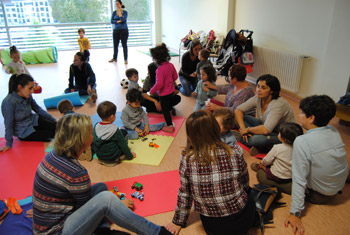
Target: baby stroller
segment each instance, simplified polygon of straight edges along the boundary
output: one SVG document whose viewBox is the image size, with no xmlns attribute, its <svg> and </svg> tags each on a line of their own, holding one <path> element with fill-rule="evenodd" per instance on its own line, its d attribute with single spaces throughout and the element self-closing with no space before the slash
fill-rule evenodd
<svg viewBox="0 0 350 235">
<path fill-rule="evenodd" d="M 238 33 L 232 28 L 228 33 L 226 37 L 220 54 L 216 62 L 216 66 L 215 66 L 217 70 L 219 75 L 228 76 L 229 69 L 233 64 L 238 63 L 238 59 L 244 51 L 252 52 L 253 48 L 252 40 L 251 35 L 252 37 L 253 32 L 248 30 L 242 30 Z M 244 35 L 245 32 L 248 32 L 249 34 L 246 38 Z"/>
</svg>

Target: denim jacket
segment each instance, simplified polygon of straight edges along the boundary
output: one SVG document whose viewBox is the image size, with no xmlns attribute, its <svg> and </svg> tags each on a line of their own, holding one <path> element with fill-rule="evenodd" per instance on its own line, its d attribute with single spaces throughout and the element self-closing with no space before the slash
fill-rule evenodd
<svg viewBox="0 0 350 235">
<path fill-rule="evenodd" d="M 32 97 L 32 96 L 28 99 L 20 97 L 15 91 L 6 96 L 3 101 L 1 106 L 3 117 L 4 117 L 5 131 L 6 146 L 12 147 L 13 141 L 13 135 L 21 138 L 25 138 L 31 134 L 35 131 L 34 126 L 37 126 L 39 117 L 40 116 L 45 119 L 51 121 L 56 121 L 56 119 L 54 118 L 39 106 Z M 35 112 L 33 114 L 32 110 Z"/>
</svg>

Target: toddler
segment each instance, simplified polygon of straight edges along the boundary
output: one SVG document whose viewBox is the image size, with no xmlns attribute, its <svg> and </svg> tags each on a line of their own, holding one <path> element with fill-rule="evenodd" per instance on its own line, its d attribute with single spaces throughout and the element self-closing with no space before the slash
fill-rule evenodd
<svg viewBox="0 0 350 235">
<path fill-rule="evenodd" d="M 199 52 L 198 57 L 198 59 L 201 61 L 197 64 L 196 71 L 198 79 L 198 82 L 201 78 L 200 73 L 200 69 L 204 66 L 208 65 L 213 67 L 213 65 L 211 61 L 209 60 L 208 59 L 210 55 L 210 53 L 207 49 L 203 49 Z"/>
<path fill-rule="evenodd" d="M 136 89 L 141 90 L 141 89 L 138 83 L 139 78 L 138 73 L 138 71 L 134 68 L 130 68 L 125 71 L 125 72 L 127 79 L 128 77 L 129 82 L 128 87 L 128 91 L 132 89 Z"/>
<path fill-rule="evenodd" d="M 267 154 L 260 164 L 254 163 L 253 162 L 251 166 L 252 170 L 257 171 L 257 175 L 258 181 L 264 184 L 275 186 L 281 189 L 281 191 L 286 193 L 291 194 L 292 170 L 292 159 L 293 145 L 294 141 L 298 136 L 304 134 L 300 124 L 288 122 L 281 125 L 279 132 L 278 139 L 283 143 L 279 144 L 275 144 L 272 148 Z"/>
<path fill-rule="evenodd" d="M 139 139 L 139 134 L 143 133 L 147 135 L 149 132 L 153 132 L 161 130 L 166 124 L 163 122 L 151 125 L 149 124 L 149 120 L 146 112 L 142 109 L 141 105 L 142 99 L 143 101 L 143 96 L 141 91 L 137 89 L 132 89 L 127 91 L 126 97 L 127 103 L 122 112 L 121 118 L 124 126 L 127 131 L 127 135 L 129 139 Z"/>
<path fill-rule="evenodd" d="M 62 115 L 70 114 L 75 113 L 74 110 L 74 109 L 73 105 L 71 101 L 67 99 L 64 99 L 62 100 L 58 103 L 57 108 Z"/>
<path fill-rule="evenodd" d="M 20 53 L 16 47 L 17 46 L 11 46 L 10 49 L 10 55 L 11 61 L 8 65 L 5 71 L 8 74 L 18 74 L 16 75 L 24 74 L 31 75 L 30 73 L 23 62 L 19 59 L 21 59 L 21 57 Z"/>
<path fill-rule="evenodd" d="M 85 30 L 82 28 L 81 27 L 78 31 L 79 36 L 80 36 L 78 40 L 78 41 L 80 48 L 80 52 L 84 52 L 84 50 L 88 50 L 91 49 L 91 46 L 89 41 L 88 38 L 85 37 Z"/>
<path fill-rule="evenodd" d="M 118 128 L 113 122 L 115 121 L 116 117 L 116 112 L 117 108 L 116 105 L 109 101 L 104 101 L 97 106 L 97 112 L 102 121 L 96 124 L 95 125 L 93 131 L 93 140 L 92 149 L 96 154 L 98 158 L 100 164 L 107 166 L 114 166 L 119 163 L 125 158 L 130 160 L 136 157 L 136 154 L 130 151 L 127 140 L 125 137 L 127 133 Z"/>
<path fill-rule="evenodd" d="M 207 100 L 212 98 L 217 95 L 216 85 L 215 83 L 217 76 L 216 78 L 216 73 L 215 69 L 211 66 L 206 65 L 201 68 L 200 73 L 201 79 L 197 84 L 197 86 L 195 90 L 191 95 L 197 98 L 197 102 L 194 111 L 199 111 L 197 110 L 205 109 L 206 102 Z"/>
<path fill-rule="evenodd" d="M 237 144 L 237 141 L 234 135 L 233 129 L 235 125 L 235 116 L 232 110 L 225 108 L 219 108 L 215 110 L 213 114 L 219 124 L 221 132 L 221 137 L 220 135 L 221 140 L 232 148 L 233 146 Z"/>
<path fill-rule="evenodd" d="M 175 89 L 174 83 L 178 77 L 177 72 L 173 64 L 169 62 L 171 58 L 169 54 L 169 50 L 164 43 L 149 50 L 154 61 L 158 66 L 156 77 L 156 81 L 155 85 L 151 88 L 150 93 L 151 97 L 156 91 L 159 95 L 162 112 L 167 125 L 167 126 L 163 128 L 163 131 L 173 133 L 175 129 L 170 112 L 173 106 L 177 105 L 180 102 L 181 98 L 178 94 L 177 96 L 178 90 Z"/>
</svg>

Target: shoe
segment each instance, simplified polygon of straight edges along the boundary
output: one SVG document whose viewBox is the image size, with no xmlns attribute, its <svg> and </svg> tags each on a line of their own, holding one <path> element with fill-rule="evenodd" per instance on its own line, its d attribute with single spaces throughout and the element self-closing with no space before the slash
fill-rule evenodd
<svg viewBox="0 0 350 235">
<path fill-rule="evenodd" d="M 162 128 L 162 131 L 169 133 L 173 133 L 175 130 L 174 126 L 166 126 Z"/>
<path fill-rule="evenodd" d="M 116 59 L 112 59 L 108 61 L 111 62 L 109 63 L 116 62 L 118 61 Z"/>
<path fill-rule="evenodd" d="M 83 153 L 82 153 L 78 160 L 82 161 L 86 161 L 91 162 L 93 158 L 91 150 L 91 147 L 90 147 Z"/>
<path fill-rule="evenodd" d="M 118 157 L 116 160 L 117 161 L 104 161 L 99 159 L 98 161 L 99 163 L 100 164 L 104 166 L 111 167 L 113 167 L 121 163 L 121 161 Z"/>
<path fill-rule="evenodd" d="M 92 89 L 91 94 L 91 98 L 94 104 L 96 102 L 97 98 L 97 94 L 95 89 Z"/>
<path fill-rule="evenodd" d="M 128 61 L 126 60 L 124 60 L 124 64 L 128 64 Z"/>
<path fill-rule="evenodd" d="M 255 163 L 252 163 L 251 165 L 251 169 L 256 172 L 259 170 L 259 164 Z"/>
<path fill-rule="evenodd" d="M 257 148 L 253 146 L 253 147 L 250 148 L 250 152 L 249 150 L 251 156 L 255 156 L 259 154 L 260 154 L 260 152 Z"/>
</svg>

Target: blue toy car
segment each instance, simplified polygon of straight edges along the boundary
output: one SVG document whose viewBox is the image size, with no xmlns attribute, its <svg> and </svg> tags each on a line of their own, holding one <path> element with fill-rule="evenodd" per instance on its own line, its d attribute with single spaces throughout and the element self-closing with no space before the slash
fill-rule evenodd
<svg viewBox="0 0 350 235">
<path fill-rule="evenodd" d="M 143 201 L 144 197 L 144 196 L 143 192 L 136 191 L 136 192 L 131 194 L 132 199 L 133 198 L 136 198 L 140 200 L 141 201 Z"/>
</svg>

